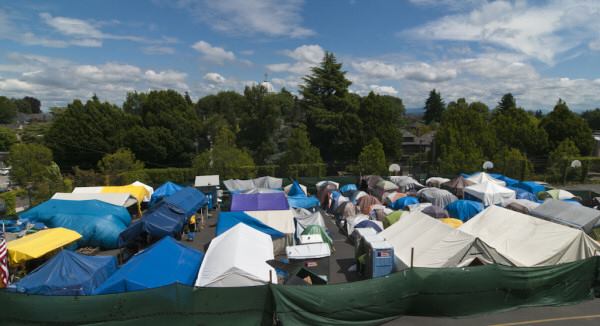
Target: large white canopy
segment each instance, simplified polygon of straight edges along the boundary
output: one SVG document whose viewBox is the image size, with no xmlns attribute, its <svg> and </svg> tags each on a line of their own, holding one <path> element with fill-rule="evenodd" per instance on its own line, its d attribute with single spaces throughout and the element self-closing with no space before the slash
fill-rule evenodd
<svg viewBox="0 0 600 326">
<path fill-rule="evenodd" d="M 478 172 L 467 178 L 470 181 L 478 184 L 483 183 L 494 183 L 501 186 L 506 186 L 506 183 L 503 181 L 495 178 L 485 172 Z"/>
<path fill-rule="evenodd" d="M 515 265 L 528 267 L 553 265 L 570 262 L 594 256 L 596 252 L 600 252 L 600 245 L 580 230 L 565 226 L 496 206 L 490 206 L 461 226 L 459 230 L 463 231 L 481 239 L 493 247 L 500 253 L 512 261 Z"/>
<path fill-rule="evenodd" d="M 507 205 L 509 201 L 516 199 L 516 195 L 515 191 L 497 184 L 490 182 L 483 182 L 485 183 L 475 184 L 464 188 L 464 193 L 472 196 L 480 200 L 486 206 L 498 204 L 505 206 Z"/>
<path fill-rule="evenodd" d="M 242 223 L 238 224 L 212 240 L 201 265 L 195 285 L 201 287 L 233 287 L 262 285 L 270 282 L 277 283 L 277 276 L 275 270 L 265 262 L 274 259 L 272 240 L 270 236 Z"/>
<path fill-rule="evenodd" d="M 77 201 L 88 200 L 97 200 L 108 203 L 113 205 L 127 207 L 134 205 L 138 201 L 129 194 L 125 193 L 55 193 L 52 197 L 52 199 L 65 200 Z"/>
<path fill-rule="evenodd" d="M 453 228 L 421 212 L 411 212 L 402 216 L 400 220 L 378 234 L 393 246 L 397 270 L 402 270 L 410 267 L 411 259 L 411 248 L 414 248 L 413 267 L 453 267 L 469 265 L 476 258 L 485 263 L 497 263 L 511 265 L 511 263 L 483 242 L 468 234 Z"/>
</svg>

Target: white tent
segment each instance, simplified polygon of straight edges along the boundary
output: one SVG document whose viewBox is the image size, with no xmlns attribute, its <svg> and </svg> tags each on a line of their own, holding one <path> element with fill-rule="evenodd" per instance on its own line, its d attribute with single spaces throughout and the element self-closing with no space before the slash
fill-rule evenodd
<svg viewBox="0 0 600 326">
<path fill-rule="evenodd" d="M 475 184 L 464 188 L 464 193 L 472 196 L 478 199 L 486 206 L 498 204 L 506 206 L 509 201 L 516 199 L 516 195 L 515 191 L 497 184 L 490 182 L 483 182 L 485 183 Z"/>
<path fill-rule="evenodd" d="M 413 178 L 409 176 L 390 176 L 390 180 L 394 183 L 399 187 L 401 192 L 406 192 L 409 190 L 417 190 L 425 187 Z"/>
<path fill-rule="evenodd" d="M 477 184 L 484 183 L 494 183 L 501 186 L 506 186 L 506 183 L 503 181 L 495 178 L 485 172 L 479 172 L 474 174 L 466 179 Z"/>
<path fill-rule="evenodd" d="M 212 240 L 201 265 L 195 285 L 201 287 L 233 287 L 262 285 L 271 282 L 277 284 L 277 276 L 275 270 L 265 262 L 274 259 L 272 241 L 270 236 L 242 223 L 238 224 Z"/>
<path fill-rule="evenodd" d="M 508 258 L 517 266 L 531 267 L 536 266 L 547 266 L 570 262 L 594 256 L 596 252 L 600 252 L 600 245 L 580 230 L 565 226 L 496 206 L 490 206 L 461 226 L 459 230 L 463 231 L 481 239 L 493 247 L 501 254 Z"/>
<path fill-rule="evenodd" d="M 196 176 L 195 178 L 194 187 L 217 186 L 219 186 L 219 184 L 220 180 L 219 175 L 204 175 L 202 176 Z"/>
<path fill-rule="evenodd" d="M 320 226 L 325 229 L 327 229 L 323 216 L 320 211 L 312 212 L 302 208 L 298 208 L 293 210 L 294 214 L 294 217 L 296 221 L 296 238 L 299 239 L 303 231 L 310 225 L 316 225 Z"/>
<path fill-rule="evenodd" d="M 431 177 L 426 180 L 426 186 L 431 187 L 436 187 L 438 188 L 444 183 L 451 181 L 450 179 L 441 177 Z"/>
<path fill-rule="evenodd" d="M 127 207 L 134 205 L 138 201 L 129 194 L 125 193 L 55 193 L 52 197 L 52 199 L 65 200 L 77 201 L 88 200 L 97 200 L 118 206 Z"/>
<path fill-rule="evenodd" d="M 152 195 L 154 191 L 154 188 L 139 181 L 136 181 L 131 184 L 131 185 L 136 186 L 143 186 L 148 192 L 147 196 L 145 196 L 143 201 L 145 202 L 149 202 L 151 199 Z"/>
<path fill-rule="evenodd" d="M 246 211 L 244 212 L 260 221 L 264 224 L 285 234 L 285 237 L 279 239 L 273 240 L 274 252 L 278 254 L 285 252 L 285 247 L 294 244 L 294 238 L 295 229 L 294 220 L 294 212 L 289 208 L 288 210 L 276 210 L 254 211 Z"/>
<path fill-rule="evenodd" d="M 495 263 L 511 265 L 510 261 L 495 252 L 495 250 L 483 242 L 468 234 L 453 228 L 431 217 L 420 212 L 411 212 L 403 216 L 395 223 L 378 234 L 394 247 L 396 266 L 398 270 L 409 268 L 411 261 L 411 248 L 415 248 L 412 259 L 414 267 L 449 267 L 466 266 L 472 263 L 476 258 L 483 263 Z"/>
<path fill-rule="evenodd" d="M 431 203 L 432 205 L 444 208 L 449 204 L 459 199 L 447 190 L 433 187 L 429 188 L 423 188 L 417 192 L 418 197 L 426 201 Z"/>
</svg>

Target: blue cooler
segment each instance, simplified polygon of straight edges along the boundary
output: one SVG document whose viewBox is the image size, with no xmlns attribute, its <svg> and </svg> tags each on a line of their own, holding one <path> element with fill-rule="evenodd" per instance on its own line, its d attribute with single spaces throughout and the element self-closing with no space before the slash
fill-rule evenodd
<svg viewBox="0 0 600 326">
<path fill-rule="evenodd" d="M 394 268 L 394 251 L 393 246 L 386 241 L 379 241 L 367 243 L 367 256 L 365 261 L 366 269 L 366 276 L 369 278 L 375 278 L 385 276 L 391 274 Z"/>
</svg>

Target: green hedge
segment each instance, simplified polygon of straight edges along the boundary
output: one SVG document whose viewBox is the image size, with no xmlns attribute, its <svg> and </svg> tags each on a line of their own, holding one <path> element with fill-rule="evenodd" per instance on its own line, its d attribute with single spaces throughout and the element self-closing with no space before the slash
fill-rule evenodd
<svg viewBox="0 0 600 326">
<path fill-rule="evenodd" d="M 146 169 L 126 172 L 119 175 L 119 183 L 124 184 L 129 184 L 133 182 L 138 181 L 154 186 L 158 186 L 168 181 L 174 182 L 179 184 L 186 185 L 192 184 L 196 175 L 192 168 L 164 168 L 160 169 Z"/>
</svg>

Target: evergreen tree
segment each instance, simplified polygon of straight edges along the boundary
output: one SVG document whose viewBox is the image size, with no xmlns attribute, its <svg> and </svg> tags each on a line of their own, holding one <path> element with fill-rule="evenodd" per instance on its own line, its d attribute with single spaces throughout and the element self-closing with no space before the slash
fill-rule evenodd
<svg viewBox="0 0 600 326">
<path fill-rule="evenodd" d="M 581 115 L 581 116 L 587 123 L 589 127 L 593 130 L 600 130 L 600 108 L 597 108 L 593 110 L 584 111 Z"/>
<path fill-rule="evenodd" d="M 2 96 L 0 96 L 0 123 L 5 124 L 7 124 L 11 123 L 15 120 L 17 112 L 17 107 L 15 103 L 10 99 L 6 97 Z"/>
<path fill-rule="evenodd" d="M 433 122 L 440 122 L 442 118 L 443 113 L 446 107 L 440 93 L 433 89 L 430 93 L 425 103 L 425 111 L 423 119 L 427 125 Z"/>
<path fill-rule="evenodd" d="M 401 158 L 402 150 L 402 135 L 401 128 L 404 122 L 403 118 L 405 109 L 401 99 L 395 97 L 383 95 L 377 95 L 372 92 L 361 100 L 360 114 L 363 125 L 363 136 L 366 139 L 378 138 L 382 143 L 388 159 L 393 161 Z"/>
<path fill-rule="evenodd" d="M 512 94 L 510 93 L 506 93 L 508 94 L 503 95 L 500 102 L 498 102 L 498 106 L 496 108 L 497 111 L 501 111 L 508 110 L 514 108 L 516 108 L 516 101 Z"/>
<path fill-rule="evenodd" d="M 341 63 L 338 63 L 333 53 L 327 52 L 320 65 L 312 69 L 312 74 L 304 78 L 304 84 L 299 87 L 302 95 L 301 106 L 306 111 L 309 134 L 313 143 L 320 149 L 325 160 L 329 162 L 349 160 L 356 157 L 360 148 L 362 124 L 358 115 L 359 105 L 358 99 L 349 93 L 348 87 L 352 84 L 345 76 Z"/>
<path fill-rule="evenodd" d="M 359 173 L 363 175 L 368 175 L 372 174 L 379 175 L 383 175 L 387 174 L 387 165 L 386 158 L 382 143 L 377 138 L 373 138 L 366 146 L 364 146 L 358 158 L 358 163 L 357 168 Z"/>
<path fill-rule="evenodd" d="M 279 164 L 281 166 L 282 174 L 286 176 L 292 176 L 294 171 L 290 165 L 301 164 L 309 165 L 322 164 L 323 162 L 318 148 L 312 145 L 308 136 L 306 126 L 301 125 L 298 127 L 293 129 L 287 143 L 287 149 L 285 153 L 280 159 Z"/>
<path fill-rule="evenodd" d="M 595 142 L 593 138 L 591 130 L 585 121 L 576 114 L 570 111 L 566 103 L 560 99 L 552 111 L 541 120 L 541 127 L 545 129 L 548 135 L 549 141 L 552 148 L 557 148 L 560 143 L 567 139 L 571 140 L 575 143 L 579 150 L 581 155 L 588 155 L 592 152 Z"/>
</svg>

